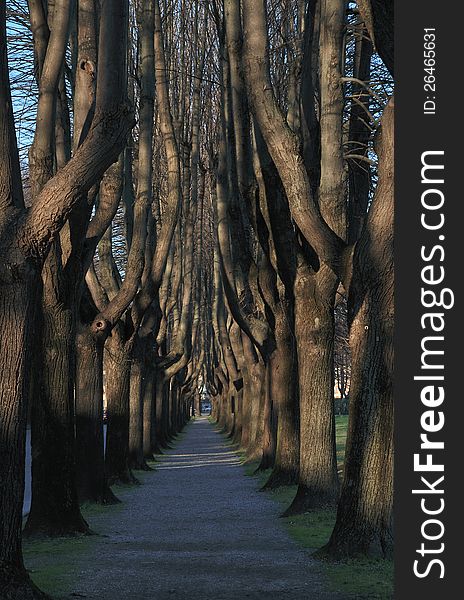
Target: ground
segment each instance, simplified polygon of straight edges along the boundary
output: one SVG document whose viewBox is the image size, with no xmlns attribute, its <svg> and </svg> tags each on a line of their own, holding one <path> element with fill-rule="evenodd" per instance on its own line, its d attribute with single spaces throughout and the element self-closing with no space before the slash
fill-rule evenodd
<svg viewBox="0 0 464 600">
<path fill-rule="evenodd" d="M 319 564 L 291 538 L 282 520 L 277 519 L 281 507 L 266 494 L 257 492 L 256 480 L 247 476 L 238 456 L 206 418 L 198 418 L 189 424 L 173 448 L 162 457 L 153 472 L 142 475 L 143 485 L 128 489 L 118 488 L 117 493 L 124 502 L 116 507 L 93 508 L 86 512 L 93 529 L 98 535 L 71 541 L 64 540 L 37 542 L 26 548 L 26 563 L 34 580 L 57 599 L 83 597 L 102 600 L 239 600 L 244 597 L 253 600 L 324 600 L 344 598 L 328 589 Z"/>
</svg>

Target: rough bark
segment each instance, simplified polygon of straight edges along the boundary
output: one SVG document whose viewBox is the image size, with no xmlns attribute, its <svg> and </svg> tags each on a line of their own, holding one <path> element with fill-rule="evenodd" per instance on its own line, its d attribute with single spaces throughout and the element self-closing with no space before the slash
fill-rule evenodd
<svg viewBox="0 0 464 600">
<path fill-rule="evenodd" d="M 80 502 L 95 502 L 101 504 L 109 504 L 119 502 L 109 487 L 105 469 L 103 423 L 103 344 L 92 335 L 88 326 L 78 328 L 76 342 L 76 382 L 75 399 L 76 421 L 77 471 L 77 485 Z"/>
<path fill-rule="evenodd" d="M 342 239 L 332 230 L 322 216 L 313 193 L 300 148 L 298 139 L 288 126 L 275 98 L 270 77 L 268 43 L 266 27 L 265 5 L 263 1 L 244 0 L 243 5 L 244 39 L 244 58 L 247 88 L 251 106 L 272 159 L 277 169 L 287 197 L 292 215 L 301 233 L 314 249 L 320 261 L 325 263 L 346 283 L 349 276 L 348 262 L 350 258 L 350 253 Z"/>
<path fill-rule="evenodd" d="M 295 281 L 296 318 L 295 329 L 298 350 L 300 403 L 300 474 L 297 495 L 285 514 L 293 514 L 337 503 L 338 489 L 333 392 L 334 388 L 333 363 L 334 341 L 334 318 L 335 296 L 339 281 L 337 275 L 324 263 L 317 271 L 308 264 L 307 251 L 304 246 L 300 254 Z M 342 146 L 342 117 L 344 104 L 341 80 L 341 69 L 345 7 L 343 0 L 321 0 L 319 48 L 320 64 L 320 96 L 321 177 L 318 192 L 318 201 L 321 215 L 342 240 L 346 238 L 345 199 L 346 182 Z"/>
<path fill-rule="evenodd" d="M 164 377 L 159 375 L 156 379 L 156 410 L 155 433 L 157 444 L 157 453 L 160 453 L 161 449 L 168 447 L 168 437 L 164 426 L 166 419 L 165 387 L 164 382 Z"/>
<path fill-rule="evenodd" d="M 40 323 L 42 344 L 37 344 L 35 375 L 36 382 L 33 405 L 32 432 L 32 504 L 25 531 L 26 535 L 60 535 L 87 532 L 87 526 L 79 510 L 75 481 L 74 358 L 75 316 L 75 296 L 72 282 L 63 273 L 63 252 L 58 237 L 52 244 L 42 270 L 42 280 L 43 286 Z M 55 162 L 58 170 L 70 159 L 70 147 L 59 152 L 57 135 L 70 136 L 70 130 L 60 132 L 61 119 L 67 107 L 66 93 L 63 85 L 62 64 L 66 47 L 71 7 L 70 2 L 59 2 L 55 7 L 51 21 L 51 35 L 35 36 L 36 45 L 35 52 L 40 67 L 37 75 L 39 94 L 34 140 L 29 153 L 30 178 L 32 182 L 31 191 L 33 201 L 53 175 Z M 39 16 L 40 8 L 36 4 L 32 10 Z M 43 13 L 40 18 L 46 19 Z"/>
<path fill-rule="evenodd" d="M 24 464 L 27 400 L 29 389 L 29 365 L 31 357 L 28 352 L 31 342 L 31 328 L 34 318 L 34 291 L 37 287 L 37 275 L 23 263 L 22 267 L 13 275 L 7 269 L 1 268 L 0 321 L 3 333 L 0 342 L 0 359 L 2 374 L 0 381 L 0 398 L 2 413 L 0 421 L 0 477 L 2 482 L 2 492 L 0 496 L 0 588 L 5 599 L 11 600 L 48 598 L 45 594 L 41 593 L 32 582 L 24 567 L 21 548 L 22 513 L 24 487 Z M 2 245 L 1 249 L 3 257 L 10 258 Z"/>
<path fill-rule="evenodd" d="M 377 143 L 377 152 L 379 159 L 379 180 L 363 233 L 356 247 L 353 269 L 353 281 L 349 296 L 350 345 L 352 353 L 352 377 L 350 393 L 350 418 L 343 482 L 336 523 L 328 544 L 322 551 L 336 558 L 361 555 L 391 555 L 393 543 L 392 514 L 393 500 L 393 324 L 394 303 L 393 296 L 394 281 L 393 270 L 393 190 L 394 106 L 392 97 L 383 114 L 380 138 Z"/>
<path fill-rule="evenodd" d="M 145 365 L 145 383 L 143 397 L 143 453 L 145 460 L 154 460 L 154 451 L 156 448 L 155 421 L 155 370 L 152 364 Z M 148 361 L 152 356 L 153 355 L 148 355 Z"/>
<path fill-rule="evenodd" d="M 150 470 L 144 458 L 143 440 L 144 418 L 144 399 L 145 385 L 144 376 L 145 372 L 144 365 L 144 346 L 140 339 L 136 339 L 132 355 L 130 378 L 130 393 L 129 391 L 130 405 L 129 436 L 129 464 L 132 469 L 139 470 Z"/>
<path fill-rule="evenodd" d="M 118 324 L 107 341 L 105 347 L 105 375 L 108 418 L 106 452 L 105 457 L 106 471 L 110 483 L 134 484 L 136 480 L 129 467 L 129 393 L 130 371 L 130 350 L 124 345 L 123 334 L 118 330 L 124 326 Z"/>
<path fill-rule="evenodd" d="M 5 3 L 0 6 L 0 152 L 2 159 L 0 166 L 0 206 L 2 210 L 0 225 L 2 233 L 0 240 L 0 251 L 2 258 L 0 265 L 0 325 L 4 333 L 0 340 L 0 358 L 2 374 L 0 381 L 0 478 L 2 486 L 0 497 L 0 587 L 5 598 L 14 600 L 22 598 L 46 598 L 31 581 L 24 566 L 21 546 L 22 512 L 24 489 L 26 419 L 28 408 L 27 403 L 30 387 L 29 379 L 34 317 L 34 305 L 38 300 L 39 271 L 28 263 L 15 242 L 15 227 L 24 205 L 8 73 Z"/>
<path fill-rule="evenodd" d="M 271 396 L 277 405 L 277 424 L 275 460 L 272 473 L 264 487 L 270 489 L 285 485 L 292 485 L 298 482 L 300 451 L 298 444 L 299 437 L 300 417 L 298 411 L 299 404 L 298 397 L 298 381 L 297 358 L 292 315 L 287 306 L 282 303 L 275 312 L 275 323 L 274 330 L 276 342 L 276 349 L 271 355 L 269 361 L 271 380 Z"/>
<path fill-rule="evenodd" d="M 24 439 L 27 408 L 26 401 L 29 388 L 28 369 L 32 359 L 30 331 L 34 319 L 33 306 L 37 299 L 39 267 L 70 212 L 81 196 L 91 188 L 119 153 L 131 123 L 130 112 L 125 104 L 119 78 L 124 65 L 116 58 L 126 52 L 124 43 L 127 21 L 127 3 L 107 1 L 102 11 L 100 56 L 102 64 L 109 67 L 109 71 L 102 69 L 98 83 L 105 91 L 97 95 L 96 115 L 87 138 L 75 155 L 44 187 L 37 197 L 32 208 L 26 212 L 22 201 L 21 182 L 11 103 L 6 46 L 5 4 L 0 5 L 0 146 L 2 155 L 11 157 L 0 166 L 0 205 L 5 208 L 1 218 L 3 263 L 2 267 L 1 318 L 6 320 L 3 326 L 5 332 L 15 322 L 15 329 L 6 337 L 2 337 L 2 380 L 0 386 L 0 401 L 2 440 L 8 439 L 8 444 L 0 443 L 0 477 L 5 483 L 1 497 L 0 526 L 0 586 L 6 598 L 34 598 L 45 597 L 31 583 L 24 569 L 21 554 L 21 522 L 24 463 Z M 16 474 L 14 479 L 10 477 L 11 472 Z"/>
<path fill-rule="evenodd" d="M 67 535 L 87 531 L 88 527 L 80 512 L 76 487 L 74 395 L 74 338 L 75 330 L 73 308 L 49 296 L 43 300 L 41 315 L 41 342 L 38 349 L 39 363 L 36 376 L 41 384 L 35 386 L 32 407 L 32 495 L 31 509 L 25 527 L 25 535 Z M 49 286 L 45 277 L 45 284 L 49 290 L 54 288 Z M 48 277 L 52 276 L 49 270 Z"/>
<path fill-rule="evenodd" d="M 335 293 L 332 271 L 324 266 L 317 275 L 317 280 L 311 269 L 304 263 L 298 267 L 295 285 L 295 332 L 297 341 L 300 400 L 300 468 L 297 495 L 285 514 L 299 514 L 312 509 L 335 504 L 338 497 L 338 480 L 336 454 L 333 391 L 334 387 L 333 366 L 333 345 L 334 333 L 333 304 Z"/>
<path fill-rule="evenodd" d="M 271 363 L 267 362 L 265 369 L 265 377 L 263 385 L 263 422 L 262 445 L 262 450 L 261 459 L 256 471 L 264 471 L 274 467 L 276 446 L 276 428 L 275 409 L 273 405 L 273 400 L 271 394 Z"/>
<path fill-rule="evenodd" d="M 264 420 L 263 415 L 265 368 L 261 360 L 253 365 L 250 371 L 251 384 L 250 389 L 250 393 L 252 397 L 250 419 L 250 438 L 247 450 L 247 458 L 249 461 L 260 460 L 261 456 L 262 443 Z"/>
</svg>

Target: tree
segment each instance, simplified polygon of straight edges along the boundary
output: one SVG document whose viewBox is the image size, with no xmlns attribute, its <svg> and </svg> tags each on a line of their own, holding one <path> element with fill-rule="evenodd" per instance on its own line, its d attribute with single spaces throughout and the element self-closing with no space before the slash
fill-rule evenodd
<svg viewBox="0 0 464 600">
<path fill-rule="evenodd" d="M 42 296 L 38 322 L 42 344 L 37 347 L 34 393 L 32 405 L 33 484 L 31 508 L 25 528 L 25 534 L 64 534 L 87 531 L 88 527 L 80 513 L 76 485 L 76 464 L 74 434 L 75 427 L 74 408 L 74 342 L 76 326 L 76 288 L 74 279 L 65 265 L 65 258 L 71 255 L 71 235 L 55 238 L 42 269 Z M 68 139 L 59 162 L 54 160 L 56 141 L 56 126 L 67 109 L 66 89 L 59 88 L 71 17 L 69 3 L 57 4 L 50 20 L 51 32 L 48 28 L 47 17 L 42 2 L 30 2 L 31 15 L 36 23 L 34 42 L 35 54 L 39 65 L 38 74 L 39 99 L 34 140 L 29 152 L 29 168 L 33 200 L 53 174 L 53 163 L 59 169 L 71 158 L 70 127 L 63 123 L 62 132 Z M 95 89 L 93 75 L 96 65 L 96 16 L 93 3 L 80 3 L 78 35 L 81 65 L 88 66 L 78 70 L 75 88 L 76 105 L 74 147 L 78 147 L 84 125 L 94 101 Z M 82 199 L 77 204 L 78 208 L 84 203 Z"/>
<path fill-rule="evenodd" d="M 247 67 L 247 83 L 250 102 L 270 154 L 279 174 L 289 203 L 292 216 L 302 235 L 314 252 L 321 266 L 314 264 L 313 268 L 322 274 L 326 268 L 335 275 L 333 294 L 340 280 L 351 296 L 350 307 L 358 306 L 355 300 L 357 296 L 355 280 L 351 281 L 352 276 L 356 277 L 356 262 L 366 228 L 354 250 L 353 263 L 353 245 L 344 243 L 342 232 L 334 218 L 343 220 L 343 204 L 341 200 L 327 212 L 327 207 L 316 201 L 297 138 L 286 124 L 274 95 L 271 81 L 267 45 L 266 17 L 264 3 L 253 3 L 245 1 L 243 5 L 245 34 L 244 55 Z M 374 402 L 377 392 L 375 387 L 364 387 L 371 402 L 375 409 L 358 429 L 351 418 L 350 432 L 354 440 L 348 444 L 348 457 L 357 447 L 359 467 L 363 460 L 377 460 L 389 474 L 389 449 L 383 461 L 379 448 L 376 453 L 367 443 L 367 431 L 382 417 L 386 424 L 379 435 L 385 435 L 386 448 L 391 448 L 392 431 L 389 427 L 392 418 L 391 405 L 391 392 L 382 374 L 381 361 L 377 360 L 376 354 L 373 350 L 363 356 L 364 366 L 367 360 L 373 377 L 385 386 L 381 392 L 384 402 L 378 403 Z M 354 363 L 352 373 L 352 393 L 363 377 L 363 371 L 354 356 L 360 342 L 358 336 L 362 333 L 354 326 L 357 321 L 353 320 L 350 337 Z M 383 516 L 378 522 L 381 531 L 380 536 L 388 547 L 387 514 L 391 496 L 389 487 L 386 496 L 375 504 Z M 367 486 L 370 479 L 366 470 L 352 469 L 349 477 L 356 477 L 357 486 Z M 331 158 L 339 161 L 332 174 L 336 177 L 341 177 L 340 150 L 341 137 L 339 132 L 336 138 L 335 153 Z M 362 537 L 367 523 L 361 519 L 350 522 L 354 530 L 352 537 Z M 328 11 L 323 25 L 330 27 L 336 11 L 329 10 L 329 3 L 322 3 L 321 12 Z M 378 317 L 388 331 L 392 304 L 388 301 L 386 311 Z M 330 96 L 340 84 L 336 72 L 329 76 L 335 76 L 332 83 L 328 82 L 326 93 Z M 324 140 L 321 117 L 321 156 L 330 149 L 330 141 Z M 369 293 L 374 294 L 378 284 L 377 280 L 371 279 Z M 329 58 L 332 45 L 321 43 L 322 54 L 327 51 Z M 378 266 L 373 258 L 370 268 L 373 275 Z M 324 471 L 319 468 L 313 473 L 318 480 Z M 391 236 L 391 223 L 385 224 L 385 229 Z M 301 422 L 308 422 L 311 415 L 306 413 Z M 385 145 L 392 144 L 392 137 L 387 135 Z M 334 133 L 333 124 L 327 128 L 327 134 Z M 327 352 L 327 343 L 333 335 L 320 347 Z M 392 266 L 386 257 L 385 271 Z M 340 15 L 341 4 L 334 3 L 333 9 L 337 7 Z M 326 184 L 329 178 L 321 178 L 321 186 Z M 385 333 L 385 345 L 389 346 L 388 333 Z M 340 19 L 334 31 L 340 33 Z M 312 493 L 318 495 L 316 483 Z M 342 494 L 341 507 L 347 496 Z M 377 193 L 385 193 L 381 185 Z M 344 512 L 345 518 L 350 519 L 348 512 Z M 360 550 L 368 550 L 369 543 Z M 315 428 L 321 419 L 316 418 Z M 388 156 L 388 152 L 382 145 L 383 151 Z M 337 64 L 334 56 L 331 64 Z M 356 487 L 351 479 L 349 485 Z M 315 381 L 310 377 L 309 385 Z M 384 174 L 384 181 L 389 179 Z M 297 302 L 297 309 L 302 305 Z M 323 90 L 321 78 L 321 95 Z"/>
<path fill-rule="evenodd" d="M 101 15 L 99 42 L 100 69 L 98 74 L 95 113 L 86 139 L 70 161 L 51 178 L 37 195 L 32 207 L 27 212 L 24 205 L 11 101 L 6 45 L 5 5 L 0 6 L 1 89 L 0 104 L 0 141 L 2 160 L 0 171 L 2 216 L 1 227 L 3 232 L 1 245 L 2 261 L 1 319 L 3 330 L 1 356 L 3 377 L 0 383 L 1 438 L 0 447 L 0 479 L 4 482 L 0 502 L 0 585 L 6 597 L 44 597 L 31 582 L 24 568 L 21 551 L 21 536 L 25 430 L 32 344 L 31 338 L 35 319 L 34 309 L 38 299 L 40 267 L 71 210 L 118 156 L 132 122 L 131 112 L 125 99 L 124 73 L 124 40 L 127 27 L 127 4 L 109 1 L 104 4 Z"/>
<path fill-rule="evenodd" d="M 379 162 L 378 184 L 362 235 L 356 247 L 353 263 L 353 278 L 350 290 L 349 305 L 350 343 L 352 355 L 352 376 L 350 394 L 350 420 L 343 483 L 335 527 L 327 547 L 322 551 L 336 557 L 369 554 L 385 556 L 391 555 L 393 546 L 392 512 L 393 506 L 393 397 L 392 390 L 393 368 L 393 214 L 394 101 L 393 97 L 385 109 L 377 142 Z M 366 358 L 371 368 L 366 369 Z"/>
<path fill-rule="evenodd" d="M 295 297 L 295 333 L 297 344 L 300 403 L 300 453 L 299 488 L 297 496 L 289 511 L 298 512 L 317 506 L 336 502 L 338 489 L 335 449 L 335 437 L 333 399 L 333 311 L 336 291 L 341 270 L 341 254 L 344 246 L 345 226 L 344 204 L 345 186 L 341 128 L 342 124 L 343 96 L 339 80 L 342 49 L 342 31 L 344 19 L 344 3 L 322 3 L 320 11 L 321 17 L 320 49 L 321 73 L 320 88 L 321 100 L 320 115 L 321 147 L 320 168 L 322 175 L 320 181 L 311 181 L 309 174 L 313 165 L 307 170 L 300 148 L 299 139 L 286 122 L 274 95 L 271 81 L 269 60 L 259 60 L 259 56 L 269 56 L 264 6 L 244 2 L 245 45 L 244 49 L 249 95 L 255 117 L 288 199 L 292 216 L 304 237 L 303 243 L 296 239 L 297 260 L 293 277 L 293 293 Z M 314 97 L 309 94 L 307 112 L 310 116 L 314 111 Z M 314 11 L 308 15 L 308 26 L 314 27 Z M 307 44 L 306 61 L 311 61 L 311 44 Z M 302 198 L 308 198 L 307 207 Z M 317 205 L 315 199 L 317 189 Z"/>
</svg>

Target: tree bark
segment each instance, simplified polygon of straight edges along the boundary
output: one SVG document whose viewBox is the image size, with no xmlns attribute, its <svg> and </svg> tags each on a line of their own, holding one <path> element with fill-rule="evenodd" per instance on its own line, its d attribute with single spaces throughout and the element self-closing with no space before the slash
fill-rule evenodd
<svg viewBox="0 0 464 600">
<path fill-rule="evenodd" d="M 378 184 L 362 236 L 356 247 L 353 269 L 353 281 L 349 296 L 350 345 L 352 353 L 352 377 L 350 393 L 349 428 L 343 482 L 335 526 L 328 544 L 321 552 L 336 558 L 361 555 L 391 556 L 393 545 L 392 509 L 393 505 L 393 329 L 394 322 L 393 227 L 394 202 L 393 197 L 394 102 L 392 98 L 384 111 L 377 151 L 379 159 Z"/>
<path fill-rule="evenodd" d="M 277 405 L 278 412 L 276 458 L 273 471 L 265 487 L 296 484 L 298 480 L 300 453 L 300 426 L 297 351 L 295 343 L 295 297 L 294 284 L 296 268 L 296 242 L 295 233 L 279 176 L 266 148 L 257 124 L 255 124 L 255 165 L 260 195 L 260 203 L 257 222 L 261 245 L 265 251 L 267 268 L 260 270 L 260 286 L 263 290 L 269 289 L 265 297 L 272 314 L 276 348 L 269 358 L 274 366 L 271 372 L 272 396 Z M 261 279 L 273 280 L 266 284 Z"/>
<path fill-rule="evenodd" d="M 111 504 L 119 502 L 109 487 L 105 469 L 105 459 L 103 427 L 103 344 L 95 339 L 85 324 L 77 331 L 76 346 L 76 393 L 75 397 L 76 415 L 77 471 L 77 484 L 80 503 L 95 502 L 101 504 Z"/>
<path fill-rule="evenodd" d="M 247 459 L 250 461 L 261 459 L 262 448 L 263 426 L 264 422 L 263 417 L 264 384 L 263 383 L 265 371 L 264 364 L 260 361 L 253 365 L 250 371 L 251 386 L 250 387 L 251 402 L 250 425 L 250 438 L 247 450 Z"/>
<path fill-rule="evenodd" d="M 130 352 L 121 339 L 121 333 L 116 330 L 123 326 L 118 324 L 106 342 L 105 353 L 105 372 L 107 407 L 108 414 L 107 437 L 105 460 L 107 475 L 110 483 L 132 484 L 137 482 L 129 467 L 129 393 L 130 371 Z"/>
<path fill-rule="evenodd" d="M 88 528 L 79 510 L 76 487 L 74 395 L 75 353 L 74 344 L 76 316 L 74 282 L 63 273 L 63 254 L 59 237 L 52 244 L 42 270 L 43 289 L 41 307 L 41 334 L 42 346 L 37 349 L 35 378 L 41 382 L 36 388 L 32 422 L 32 504 L 25 530 L 26 535 L 62 535 L 86 532 Z M 39 97 L 34 138 L 29 154 L 30 179 L 32 183 L 31 193 L 34 201 L 45 185 L 53 176 L 54 162 L 59 170 L 70 158 L 70 130 L 61 129 L 61 120 L 67 107 L 66 92 L 63 83 L 62 64 L 67 43 L 71 6 L 70 2 L 58 2 L 54 8 L 50 36 L 35 36 L 35 53 L 41 67 L 38 72 Z M 68 149 L 58 147 L 57 135 L 69 138 Z M 44 10 L 35 4 L 33 12 L 45 20 Z"/>
<path fill-rule="evenodd" d="M 0 300 L 3 331 L 8 332 L 14 322 L 15 328 L 8 337 L 2 336 L 2 376 L 0 386 L 0 425 L 2 432 L 0 446 L 0 478 L 5 484 L 0 500 L 0 587 L 6 598 L 40 598 L 44 597 L 31 582 L 24 569 L 21 553 L 21 526 L 24 473 L 25 429 L 29 388 L 28 373 L 32 359 L 30 334 L 34 318 L 33 306 L 38 300 L 39 279 L 38 275 L 41 264 L 72 209 L 79 200 L 100 178 L 119 153 L 132 122 L 131 113 L 124 101 L 124 90 L 120 77 L 124 70 L 124 62 L 116 60 L 126 52 L 125 38 L 127 26 L 128 4 L 110 0 L 103 5 L 100 32 L 100 57 L 103 67 L 99 73 L 97 91 L 96 114 L 86 140 L 74 156 L 44 187 L 29 210 L 25 210 L 21 188 L 21 178 L 14 129 L 6 49 L 5 3 L 0 3 L 0 155 L 10 157 L 0 165 L 0 206 L 4 209 L 0 218 L 2 233 L 1 249 L 4 260 L 0 269 L 1 287 Z"/>
<path fill-rule="evenodd" d="M 74 405 L 74 350 L 75 318 L 72 308 L 60 302 L 54 302 L 50 295 L 43 302 L 41 314 L 41 343 L 38 349 L 40 366 L 35 373 L 41 384 L 36 386 L 32 407 L 32 497 L 31 508 L 25 527 L 25 535 L 48 535 L 57 536 L 88 532 L 88 527 L 80 512 L 76 485 L 75 428 Z"/>
<path fill-rule="evenodd" d="M 295 280 L 296 321 L 295 330 L 297 340 L 299 367 L 300 411 L 300 471 L 298 492 L 291 506 L 287 509 L 286 514 L 294 514 L 336 503 L 338 498 L 338 476 L 337 472 L 334 409 L 334 318 L 335 296 L 339 281 L 329 266 L 323 263 L 319 269 L 315 268 L 314 260 L 308 259 L 308 251 L 303 243 Z M 345 3 L 341 0 L 321 0 L 319 49 L 320 61 L 320 96 L 321 176 L 318 192 L 318 202 L 321 215 L 341 240 L 346 238 L 345 197 L 346 186 L 343 153 L 342 117 L 344 104 L 341 80 L 341 65 L 343 49 L 343 31 L 345 19 Z"/>
<path fill-rule="evenodd" d="M 336 504 L 338 497 L 338 481 L 335 438 L 333 355 L 334 329 L 333 311 L 334 289 L 333 273 L 325 266 L 315 275 L 304 262 L 298 266 L 295 287 L 295 331 L 297 343 L 300 401 L 300 462 L 299 483 L 296 497 L 284 514 L 289 515 L 303 513 L 313 509 Z"/>
<path fill-rule="evenodd" d="M 275 312 L 275 323 L 274 330 L 276 342 L 276 349 L 269 358 L 270 374 L 271 397 L 277 402 L 277 426 L 275 460 L 272 474 L 264 486 L 267 490 L 281 486 L 297 484 L 299 472 L 300 449 L 298 445 L 300 421 L 300 417 L 298 413 L 299 402 L 298 395 L 298 381 L 297 358 L 294 334 L 292 323 L 292 314 L 282 301 Z"/>
<path fill-rule="evenodd" d="M 265 379 L 263 384 L 264 388 L 263 393 L 263 421 L 262 450 L 261 459 L 256 471 L 264 471 L 274 467 L 276 447 L 276 428 L 275 409 L 273 405 L 273 400 L 271 394 L 271 363 L 267 362 L 265 369 Z"/>
<path fill-rule="evenodd" d="M 144 349 L 141 340 L 137 338 L 135 342 L 135 346 L 132 355 L 130 378 L 130 390 L 129 394 L 130 400 L 129 443 L 129 464 L 132 470 L 151 470 L 144 458 L 143 436 L 144 428 L 144 399 L 145 385 L 144 376 L 145 372 L 144 365 Z"/>
<path fill-rule="evenodd" d="M 145 460 L 154 460 L 154 451 L 156 448 L 155 421 L 155 370 L 152 364 L 145 364 L 145 382 L 143 398 L 143 452 Z"/>
<path fill-rule="evenodd" d="M 0 340 L 0 366 L 2 373 L 0 380 L 0 405 L 2 410 L 0 422 L 0 479 L 3 483 L 0 498 L 0 587 L 4 598 L 19 600 L 23 598 L 44 599 L 48 597 L 37 589 L 30 579 L 24 566 L 21 547 L 22 511 L 24 490 L 26 413 L 29 390 L 30 355 L 28 351 L 30 347 L 33 332 L 35 295 L 38 285 L 38 275 L 24 264 L 13 276 L 2 266 L 0 270 L 1 283 L 0 290 L 0 326 L 3 333 Z M 1 245 L 2 256 L 9 256 Z"/>
</svg>

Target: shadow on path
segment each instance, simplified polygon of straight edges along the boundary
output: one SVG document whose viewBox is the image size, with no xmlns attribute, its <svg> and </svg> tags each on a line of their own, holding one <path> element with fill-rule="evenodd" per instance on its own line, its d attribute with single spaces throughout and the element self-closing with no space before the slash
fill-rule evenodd
<svg viewBox="0 0 464 600">
<path fill-rule="evenodd" d="M 291 539 L 278 518 L 279 507 L 265 495 L 256 491 L 256 481 L 245 474 L 239 458 L 206 418 L 199 418 L 189 424 L 173 449 L 160 458 L 155 471 L 143 475 L 143 486 L 117 492 L 124 502 L 116 510 L 104 509 L 91 516 L 91 527 L 101 535 L 90 538 L 89 551 L 75 556 L 72 589 L 66 597 L 83 597 L 101 600 L 238 600 L 245 598 L 256 600 L 281 600 L 336 599 L 337 595 L 326 591 L 317 563 Z"/>
</svg>

